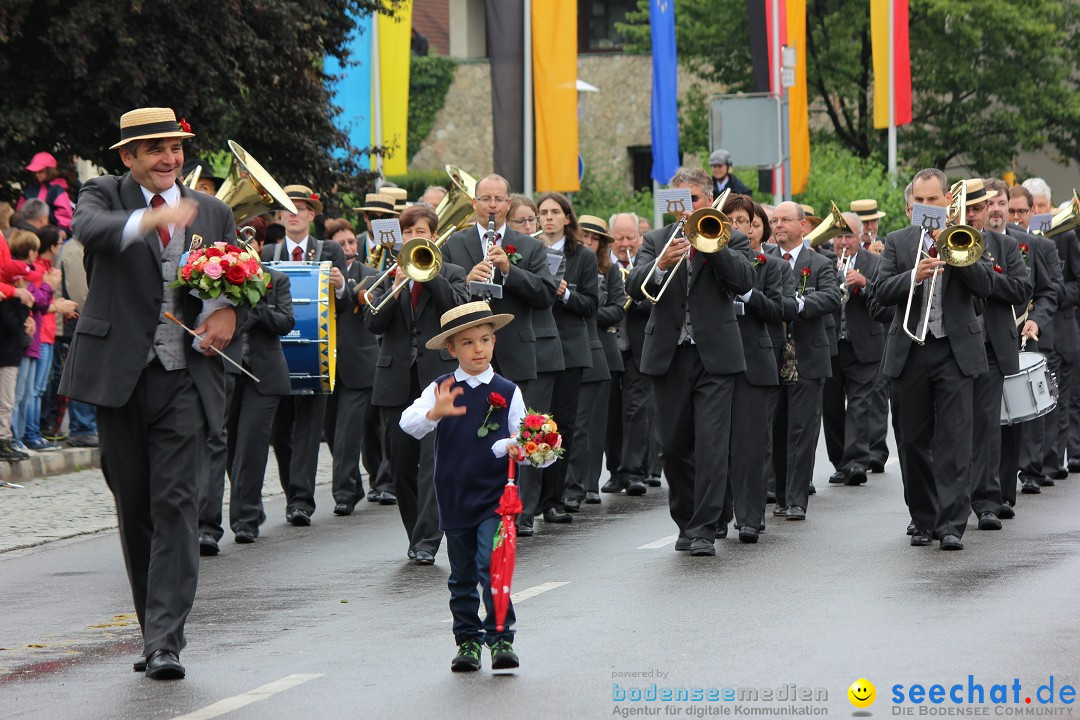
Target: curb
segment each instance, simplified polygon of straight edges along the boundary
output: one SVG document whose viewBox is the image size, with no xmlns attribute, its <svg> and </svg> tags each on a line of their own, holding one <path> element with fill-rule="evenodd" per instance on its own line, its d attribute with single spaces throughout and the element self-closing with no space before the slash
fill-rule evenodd
<svg viewBox="0 0 1080 720">
<path fill-rule="evenodd" d="M 57 451 L 41 452 L 26 460 L 15 462 L 0 463 L 0 480 L 15 483 L 26 480 L 68 473 L 86 469 L 100 467 L 100 448 L 65 448 Z"/>
</svg>

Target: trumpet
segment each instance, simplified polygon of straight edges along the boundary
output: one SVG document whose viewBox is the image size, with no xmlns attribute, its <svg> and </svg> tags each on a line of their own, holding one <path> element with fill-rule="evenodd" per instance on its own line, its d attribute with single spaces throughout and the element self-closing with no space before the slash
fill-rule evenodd
<svg viewBox="0 0 1080 720">
<path fill-rule="evenodd" d="M 627 251 L 628 260 L 627 261 L 628 267 L 624 268 L 620 267 L 619 269 L 621 274 L 625 289 L 627 280 L 630 273 L 634 267 L 634 256 Z M 627 298 L 623 306 L 624 312 L 629 310 L 634 301 L 627 292 Z"/>
<path fill-rule="evenodd" d="M 935 245 L 938 258 L 944 260 L 950 267 L 965 267 L 973 264 L 979 260 L 985 251 L 985 242 L 980 232 L 966 223 L 966 184 L 962 179 L 951 187 L 952 198 L 946 211 L 946 228 L 941 231 Z M 930 285 L 927 291 L 929 295 L 925 313 L 921 320 L 919 330 L 913 334 L 908 328 L 908 322 L 915 296 L 917 261 L 916 268 L 912 270 L 911 282 L 903 322 L 904 332 L 919 345 L 925 344 L 936 285 L 941 269 L 936 269 L 931 277 Z M 922 230 L 920 236 L 919 252 L 916 256 L 932 257 L 923 247 L 925 243 L 926 231 Z"/>
<path fill-rule="evenodd" d="M 372 313 L 376 314 L 398 295 L 405 282 L 394 288 L 376 305 L 371 306 L 372 290 L 380 285 L 397 270 L 401 269 L 412 281 L 423 283 L 430 281 L 440 273 L 442 262 L 441 246 L 450 233 L 445 233 L 435 241 L 424 238 L 415 238 L 403 244 L 393 264 L 370 286 L 363 293 L 364 301 L 370 308 Z"/>
<path fill-rule="evenodd" d="M 727 246 L 731 236 L 731 221 L 719 208 L 723 206 L 731 192 L 728 188 L 714 202 L 710 208 L 703 208 L 695 211 L 687 218 L 677 223 L 663 247 L 657 255 L 657 261 L 667 251 L 671 244 L 685 228 L 685 236 L 694 250 L 706 253 L 714 253 Z M 679 268 L 690 254 L 686 252 L 668 272 L 657 294 L 653 297 L 643 283 L 642 291 L 646 298 L 656 305 L 666 291 Z"/>
<path fill-rule="evenodd" d="M 846 281 L 846 273 L 853 270 L 857 256 L 857 252 L 848 256 L 846 248 L 844 248 L 838 260 L 837 269 L 842 302 L 845 303 L 849 300 L 850 296 Z"/>
</svg>

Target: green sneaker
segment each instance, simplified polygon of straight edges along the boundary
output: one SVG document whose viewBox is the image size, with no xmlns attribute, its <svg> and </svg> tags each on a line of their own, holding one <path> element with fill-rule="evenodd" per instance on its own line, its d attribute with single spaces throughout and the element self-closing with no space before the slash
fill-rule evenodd
<svg viewBox="0 0 1080 720">
<path fill-rule="evenodd" d="M 481 654 L 482 648 L 481 644 L 475 641 L 465 641 L 459 645 L 457 655 L 453 658 L 450 669 L 454 672 L 474 672 L 480 670 L 481 666 Z"/>
<path fill-rule="evenodd" d="M 519 659 L 514 650 L 511 641 L 503 639 L 497 641 L 491 645 L 491 666 L 493 670 L 511 669 L 519 667 Z"/>
</svg>

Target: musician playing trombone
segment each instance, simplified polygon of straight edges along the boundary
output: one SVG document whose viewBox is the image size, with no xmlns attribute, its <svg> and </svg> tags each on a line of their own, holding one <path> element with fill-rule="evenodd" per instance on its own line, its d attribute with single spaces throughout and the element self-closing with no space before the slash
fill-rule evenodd
<svg viewBox="0 0 1080 720">
<path fill-rule="evenodd" d="M 882 372 L 892 380 L 892 398 L 905 495 L 911 517 L 911 545 L 929 546 L 936 531 L 942 550 L 959 550 L 970 509 L 970 464 L 972 441 L 973 378 L 988 370 L 982 324 L 976 313 L 976 301 L 992 295 L 994 269 L 985 255 L 967 266 L 951 266 L 941 257 L 936 242 L 943 230 L 928 231 L 912 226 L 889 233 L 872 290 L 876 302 L 897 308 L 886 341 Z M 919 171 L 911 182 L 914 203 L 948 208 L 953 198 L 943 171 L 933 168 Z M 924 323 L 928 331 L 922 344 L 913 338 Z M 911 307 L 910 318 L 905 317 L 905 306 Z"/>
<path fill-rule="evenodd" d="M 712 253 L 696 252 L 685 237 L 676 236 L 677 223 L 647 234 L 628 280 L 627 292 L 636 300 L 645 300 L 646 292 L 657 300 L 646 328 L 640 370 L 652 378 L 660 426 L 664 471 L 670 485 L 669 510 L 680 530 L 675 549 L 697 555 L 715 555 L 715 538 L 727 488 L 734 375 L 746 369 L 733 301 L 735 297 L 752 291 L 755 276 L 747 256 L 749 244 L 744 234 L 731 230 L 727 223 L 728 242 Z M 693 211 L 712 207 L 712 184 L 708 175 L 700 169 L 679 168 L 669 187 L 690 189 Z M 679 218 L 686 221 L 690 214 L 683 212 Z M 665 280 L 670 284 L 660 295 Z"/>
</svg>

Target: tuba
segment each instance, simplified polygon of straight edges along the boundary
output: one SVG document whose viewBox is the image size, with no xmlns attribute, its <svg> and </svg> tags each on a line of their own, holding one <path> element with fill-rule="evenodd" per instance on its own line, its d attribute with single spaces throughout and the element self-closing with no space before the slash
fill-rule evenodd
<svg viewBox="0 0 1080 720">
<path fill-rule="evenodd" d="M 229 139 L 228 144 L 233 156 L 230 168 L 216 196 L 232 209 L 237 227 L 253 218 L 270 211 L 283 210 L 296 214 L 297 208 L 269 173 L 236 142 Z"/>
<path fill-rule="evenodd" d="M 854 235 L 854 233 L 844 218 L 836 204 L 832 201 L 829 215 L 803 238 L 808 241 L 812 248 L 816 248 L 832 239 L 841 235 Z"/>
<path fill-rule="evenodd" d="M 477 182 L 473 177 L 453 165 L 446 165 L 444 169 L 450 178 L 451 182 L 451 188 L 435 209 L 439 222 L 436 235 L 442 237 L 445 233 L 446 237 L 467 225 L 474 215 L 472 203 L 475 197 L 475 191 Z"/>
<path fill-rule="evenodd" d="M 1050 228 L 1044 233 L 1046 237 L 1054 237 L 1075 228 L 1080 227 L 1080 198 L 1078 198 L 1077 191 L 1074 189 L 1071 201 L 1064 208 L 1053 215 Z"/>
</svg>

